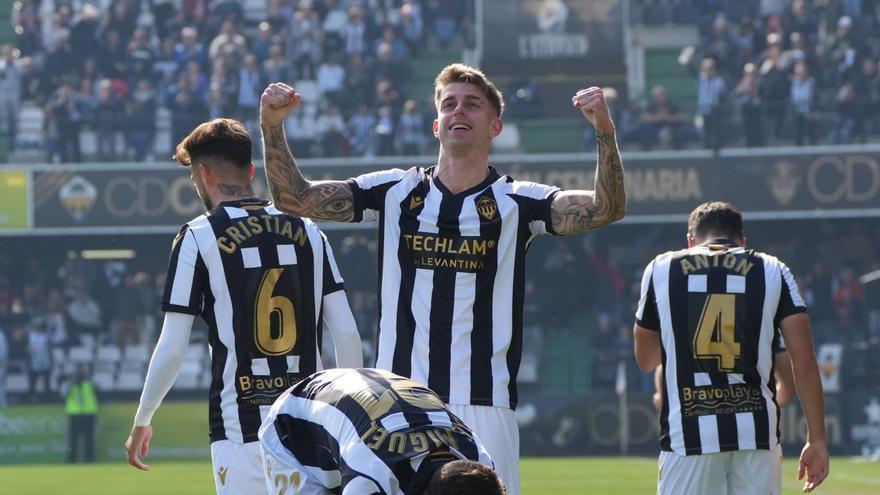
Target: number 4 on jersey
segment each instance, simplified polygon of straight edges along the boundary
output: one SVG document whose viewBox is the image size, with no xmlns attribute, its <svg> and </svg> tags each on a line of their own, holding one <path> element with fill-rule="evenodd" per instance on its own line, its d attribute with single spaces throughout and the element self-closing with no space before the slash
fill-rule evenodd
<svg viewBox="0 0 880 495">
<path fill-rule="evenodd" d="M 735 360 L 741 356 L 741 344 L 736 341 L 735 306 L 735 294 L 710 294 L 706 299 L 693 341 L 694 356 L 699 359 L 715 359 L 720 372 L 735 372 Z"/>
</svg>

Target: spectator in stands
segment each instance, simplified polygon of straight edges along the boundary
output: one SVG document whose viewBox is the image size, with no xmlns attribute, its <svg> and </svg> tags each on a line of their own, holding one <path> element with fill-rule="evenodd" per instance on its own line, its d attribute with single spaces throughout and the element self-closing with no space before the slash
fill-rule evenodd
<svg viewBox="0 0 880 495">
<path fill-rule="evenodd" d="M 45 121 L 47 138 L 51 140 L 54 145 L 50 144 L 47 148 L 49 155 L 49 161 L 74 162 L 81 162 L 80 140 L 79 135 L 82 116 L 71 81 L 72 80 L 65 78 L 51 97 L 47 107 Z"/>
<path fill-rule="evenodd" d="M 746 147 L 763 146 L 765 141 L 763 118 L 762 99 L 760 94 L 759 79 L 756 66 L 752 63 L 747 63 L 743 68 L 743 74 L 734 91 L 735 100 L 740 110 L 744 138 Z"/>
<path fill-rule="evenodd" d="M 256 56 L 258 61 L 264 61 L 268 59 L 270 55 L 270 51 L 271 47 L 282 43 L 281 37 L 274 33 L 272 26 L 269 22 L 264 21 L 259 23 L 257 30 L 257 37 L 251 44 L 251 52 Z"/>
<path fill-rule="evenodd" d="M 236 24 L 234 20 L 225 20 L 222 24 L 220 33 L 211 41 L 208 50 L 208 57 L 212 60 L 225 53 L 232 53 L 235 60 L 242 60 L 247 52 L 247 40 L 237 30 Z"/>
<path fill-rule="evenodd" d="M 856 327 L 863 323 L 861 316 L 864 312 L 864 287 L 855 275 L 854 270 L 850 267 L 844 267 L 832 282 L 832 298 L 839 328 L 847 335 L 851 336 Z"/>
<path fill-rule="evenodd" d="M 244 58 L 242 66 L 239 72 L 238 82 L 237 109 L 237 119 L 250 129 L 255 129 L 259 108 L 259 97 L 263 84 L 256 56 L 252 54 L 248 53 Z"/>
<path fill-rule="evenodd" d="M 117 138 L 118 132 L 122 127 L 123 106 L 113 91 L 110 79 L 103 79 L 98 84 L 98 93 L 92 104 L 83 108 L 87 115 L 91 115 L 91 126 L 95 132 L 97 141 L 97 160 L 102 161 L 114 161 L 118 160 L 117 151 Z"/>
<path fill-rule="evenodd" d="M 147 80 L 139 81 L 126 105 L 123 129 L 124 129 L 130 158 L 135 161 L 152 161 L 154 157 L 154 147 L 156 131 L 156 121 L 157 105 L 155 92 Z"/>
<path fill-rule="evenodd" d="M 320 22 L 317 12 L 312 9 L 311 2 L 307 0 L 300 3 L 299 7 L 291 21 L 285 51 L 292 61 L 295 73 L 296 79 L 315 79 L 318 66 L 321 60 L 322 36 Z"/>
<path fill-rule="evenodd" d="M 11 45 L 3 45 L 0 49 L 0 88 L 0 131 L 4 133 L 7 148 L 11 151 L 15 149 L 22 93 L 22 69 L 19 64 L 16 50 Z"/>
<path fill-rule="evenodd" d="M 283 46 L 280 44 L 274 44 L 269 49 L 269 57 L 263 61 L 263 71 L 264 79 L 268 81 L 289 81 L 293 80 L 293 72 L 291 64 L 285 55 Z"/>
<path fill-rule="evenodd" d="M 700 63 L 700 72 L 698 76 L 698 94 L 697 109 L 703 120 L 703 133 L 704 147 L 711 149 L 716 152 L 721 148 L 724 140 L 725 100 L 727 88 L 723 78 L 717 72 L 715 60 L 707 58 Z"/>
<path fill-rule="evenodd" d="M 412 100 L 407 100 L 404 105 L 398 122 L 396 135 L 398 140 L 397 147 L 401 154 L 409 156 L 414 155 L 422 155 L 426 153 L 427 141 L 427 137 L 424 125 L 424 115 L 418 111 L 416 101 Z"/>
<path fill-rule="evenodd" d="M 74 342 L 82 343 L 84 339 L 80 338 L 83 335 L 91 335 L 93 341 L 97 341 L 98 336 L 102 331 L 103 325 L 101 308 L 95 300 L 83 286 L 74 287 L 72 300 L 68 304 L 66 310 L 66 314 L 71 324 L 71 332 Z"/>
<path fill-rule="evenodd" d="M 174 101 L 171 107 L 171 127 L 172 143 L 180 142 L 189 132 L 193 128 L 203 121 L 207 113 L 207 109 L 203 103 L 198 100 L 186 83 L 181 86 L 178 93 L 174 96 Z M 189 81 L 185 77 L 182 81 Z"/>
<path fill-rule="evenodd" d="M 321 155 L 327 157 L 343 156 L 348 154 L 347 127 L 343 118 L 340 114 L 336 105 L 331 102 L 327 106 L 326 110 L 319 115 L 316 122 L 316 128 L 321 146 Z"/>
<path fill-rule="evenodd" d="M 376 123 L 375 130 L 377 153 L 378 156 L 389 156 L 394 154 L 395 132 L 395 126 L 394 117 L 390 106 L 384 105 L 378 108 L 376 115 Z"/>
<path fill-rule="evenodd" d="M 864 109 L 866 133 L 870 133 L 875 134 L 880 131 L 880 70 L 878 70 L 878 64 L 876 59 L 872 58 L 866 58 L 862 61 L 861 70 L 854 78 L 855 92 L 860 102 L 859 107 Z"/>
<path fill-rule="evenodd" d="M 344 87 L 346 76 L 346 69 L 339 63 L 337 54 L 331 53 L 319 67 L 317 73 L 317 82 L 319 91 L 321 96 L 335 103 L 338 102 L 339 96 Z M 282 81 L 286 79 L 273 79 L 269 78 L 268 81 Z"/>
<path fill-rule="evenodd" d="M 404 0 L 399 8 L 399 27 L 402 39 L 407 45 L 409 53 L 413 56 L 417 56 L 422 48 L 424 33 L 424 24 L 421 6 L 417 1 L 409 0 Z"/>
<path fill-rule="evenodd" d="M 314 156 L 314 145 L 318 136 L 318 128 L 315 116 L 314 106 L 308 108 L 304 108 L 297 112 L 292 112 L 285 120 L 285 127 L 288 131 L 289 136 L 288 141 L 290 147 L 297 150 L 305 159 Z"/>
<path fill-rule="evenodd" d="M 803 145 L 805 133 L 811 145 L 816 144 L 816 126 L 814 110 L 816 96 L 815 89 L 815 81 L 809 74 L 809 70 L 805 61 L 799 61 L 795 63 L 790 93 L 790 102 L 793 115 L 795 128 L 794 141 L 796 145 Z"/>
<path fill-rule="evenodd" d="M 718 72 L 724 77 L 731 78 L 738 68 L 734 64 L 738 63 L 737 56 L 738 53 L 736 41 L 730 32 L 726 18 L 723 14 L 719 14 L 715 18 L 712 24 L 712 29 L 710 34 L 703 44 L 703 57 L 710 58 L 716 62 Z"/>
<path fill-rule="evenodd" d="M 865 120 L 865 109 L 860 106 L 860 102 L 855 83 L 850 81 L 843 84 L 837 93 L 837 108 L 839 117 L 837 125 L 833 131 L 832 140 L 833 144 L 847 144 L 851 143 L 854 137 L 858 136 L 860 143 L 866 140 L 864 120 Z"/>
<path fill-rule="evenodd" d="M 48 393 L 50 389 L 49 379 L 52 366 L 51 343 L 45 318 L 38 317 L 31 320 L 27 335 L 27 346 L 29 357 L 29 392 L 31 397 L 35 399 Z M 38 382 L 42 382 L 42 387 L 38 386 Z"/>
<path fill-rule="evenodd" d="M 677 104 L 669 100 L 665 88 L 658 84 L 651 89 L 651 100 L 641 116 L 639 126 L 635 134 L 643 150 L 649 150 L 661 142 L 677 149 L 681 147 L 688 135 L 687 128 L 687 123 Z"/>
<path fill-rule="evenodd" d="M 543 103 L 541 87 L 535 80 L 531 78 L 523 71 L 519 71 L 514 75 L 505 92 L 508 96 L 507 108 L 510 116 L 514 118 L 540 118 L 543 114 Z"/>
<path fill-rule="evenodd" d="M 348 10 L 347 15 L 348 16 L 342 32 L 345 52 L 348 56 L 357 55 L 364 56 L 367 51 L 367 28 L 363 18 L 363 13 L 361 7 L 357 5 L 351 5 Z"/>
<path fill-rule="evenodd" d="M 781 38 L 775 34 L 768 36 L 768 46 L 759 69 L 759 92 L 767 115 L 766 120 L 770 125 L 769 130 L 774 137 L 782 137 L 790 85 L 790 80 L 782 59 Z"/>
<path fill-rule="evenodd" d="M 6 385 L 6 378 L 9 361 L 9 345 L 4 328 L 0 325 L 0 408 L 7 406 Z"/>
<path fill-rule="evenodd" d="M 350 118 L 347 124 L 348 130 L 348 138 L 352 151 L 353 155 L 358 156 L 370 157 L 375 156 L 375 139 L 376 117 L 368 105 L 362 104 L 358 112 Z"/>
<path fill-rule="evenodd" d="M 853 19 L 845 15 L 837 19 L 837 30 L 832 34 L 827 36 L 822 47 L 823 63 L 833 69 L 831 82 L 837 84 L 850 80 L 853 73 L 858 70 L 857 62 L 861 55 L 862 45 L 861 37 L 853 28 Z"/>
<path fill-rule="evenodd" d="M 810 11 L 805 0 L 793 0 L 787 13 L 784 18 L 784 23 L 787 27 L 789 32 L 794 33 L 799 33 L 805 38 L 804 40 L 807 46 L 815 46 L 816 38 L 818 31 L 818 21 L 814 13 Z"/>
<path fill-rule="evenodd" d="M 432 33 L 435 37 L 441 48 L 447 48 L 458 31 L 460 23 L 465 17 L 466 4 L 464 0 L 427 0 L 427 10 L 425 18 L 433 21 L 433 28 Z"/>
<path fill-rule="evenodd" d="M 324 53 L 336 53 L 345 51 L 344 33 L 345 25 L 347 21 L 347 15 L 346 11 L 339 0 L 324 0 L 325 12 L 321 26 L 324 35 L 323 44 L 323 49 Z"/>
<path fill-rule="evenodd" d="M 178 72 L 183 71 L 189 61 L 196 61 L 205 69 L 208 64 L 208 53 L 198 38 L 198 32 L 195 27 L 187 26 L 181 29 L 181 41 L 175 46 L 175 56 L 178 67 Z"/>
</svg>

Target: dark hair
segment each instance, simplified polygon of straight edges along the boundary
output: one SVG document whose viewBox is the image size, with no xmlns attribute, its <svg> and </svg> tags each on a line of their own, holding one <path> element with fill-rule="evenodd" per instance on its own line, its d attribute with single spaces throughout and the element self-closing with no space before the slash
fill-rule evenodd
<svg viewBox="0 0 880 495">
<path fill-rule="evenodd" d="M 202 123 L 177 145 L 174 157 L 182 166 L 191 166 L 194 161 L 213 159 L 218 159 L 242 168 L 247 168 L 251 164 L 252 140 L 245 126 L 237 120 L 225 118 L 218 118 L 208 122 Z"/>
<path fill-rule="evenodd" d="M 743 225 L 742 216 L 738 209 L 729 203 L 716 201 L 704 203 L 695 208 L 690 214 L 688 222 L 688 233 L 697 240 L 704 240 L 709 236 L 720 236 L 731 240 L 743 238 Z"/>
<path fill-rule="evenodd" d="M 430 495 L 505 495 L 506 491 L 496 472 L 491 468 L 474 460 L 456 460 L 445 464 L 432 476 L 427 488 Z"/>
<path fill-rule="evenodd" d="M 499 118 L 502 115 L 505 105 L 502 93 L 498 89 L 492 81 L 488 79 L 482 71 L 464 64 L 459 63 L 455 63 L 447 66 L 439 73 L 435 80 L 435 104 L 439 103 L 443 89 L 447 86 L 454 83 L 466 83 L 478 86 L 483 92 L 496 111 Z"/>
</svg>

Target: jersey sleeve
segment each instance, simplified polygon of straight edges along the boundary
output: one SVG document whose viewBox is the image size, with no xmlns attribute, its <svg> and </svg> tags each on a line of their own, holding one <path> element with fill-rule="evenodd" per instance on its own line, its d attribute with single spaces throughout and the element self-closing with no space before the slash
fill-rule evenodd
<svg viewBox="0 0 880 495">
<path fill-rule="evenodd" d="M 324 265 L 323 270 L 323 291 L 322 295 L 327 295 L 344 289 L 344 282 L 336 262 L 331 246 L 323 232 L 321 234 L 324 250 L 323 248 L 324 257 L 323 261 Z"/>
<path fill-rule="evenodd" d="M 652 261 L 646 268 L 642 278 L 639 303 L 635 317 L 638 325 L 649 330 L 660 331 L 660 326 L 653 280 L 653 270 L 655 261 Z"/>
<path fill-rule="evenodd" d="M 406 171 L 399 169 L 390 169 L 361 175 L 347 180 L 352 191 L 354 211 L 354 217 L 352 222 L 358 223 L 363 221 L 376 219 L 384 206 L 385 196 L 390 188 L 402 179 Z"/>
<path fill-rule="evenodd" d="M 533 236 L 542 235 L 548 233 L 558 235 L 552 228 L 552 216 L 551 207 L 556 194 L 561 190 L 557 187 L 532 182 L 520 181 L 513 181 L 512 194 L 521 199 L 519 202 L 521 210 L 521 221 L 527 222 Z"/>
<path fill-rule="evenodd" d="M 192 231 L 185 225 L 175 238 L 173 242 L 162 302 L 162 310 L 166 312 L 173 312 L 197 315 L 201 313 L 203 298 L 203 291 L 208 281 L 207 272 L 205 265 L 199 253 L 199 249 Z"/>
<path fill-rule="evenodd" d="M 803 299 L 800 294 L 797 284 L 791 272 L 787 266 L 780 261 L 781 287 L 780 299 L 774 319 L 774 323 L 777 328 L 783 319 L 794 314 L 806 312 L 806 306 Z"/>
</svg>

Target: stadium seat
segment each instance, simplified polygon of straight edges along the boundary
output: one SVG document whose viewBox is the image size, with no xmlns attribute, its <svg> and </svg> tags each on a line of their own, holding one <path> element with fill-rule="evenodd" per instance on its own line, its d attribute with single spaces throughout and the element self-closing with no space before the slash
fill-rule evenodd
<svg viewBox="0 0 880 495">
<path fill-rule="evenodd" d="M 140 391 L 144 383 L 144 373 L 130 370 L 122 370 L 119 374 L 116 386 L 119 391 Z"/>
<path fill-rule="evenodd" d="M 146 344 L 139 344 L 135 345 L 130 345 L 126 347 L 123 358 L 123 362 L 128 363 L 145 363 L 150 359 L 150 354 Z"/>
<path fill-rule="evenodd" d="M 295 82 L 294 87 L 301 96 L 303 101 L 308 102 L 313 102 L 318 101 L 321 97 L 317 83 L 313 80 L 300 80 Z"/>
<path fill-rule="evenodd" d="M 29 381 L 27 375 L 23 373 L 13 373 L 6 376 L 6 391 L 10 393 L 17 392 L 26 392 L 29 388 Z"/>
<path fill-rule="evenodd" d="M 113 345 L 103 345 L 99 347 L 98 346 L 96 360 L 99 362 L 118 363 L 122 358 L 122 354 L 117 346 Z"/>
<path fill-rule="evenodd" d="M 94 357 L 94 349 L 90 346 L 76 346 L 70 348 L 68 357 L 68 361 L 72 363 L 87 363 L 92 361 Z"/>
<path fill-rule="evenodd" d="M 93 373 L 92 380 L 96 388 L 101 391 L 111 391 L 116 388 L 115 383 L 115 376 L 114 372 L 104 371 Z"/>
<path fill-rule="evenodd" d="M 522 151 L 519 128 L 514 122 L 507 122 L 504 126 L 500 135 L 492 140 L 492 145 L 493 151 L 500 152 L 516 153 Z"/>
</svg>

